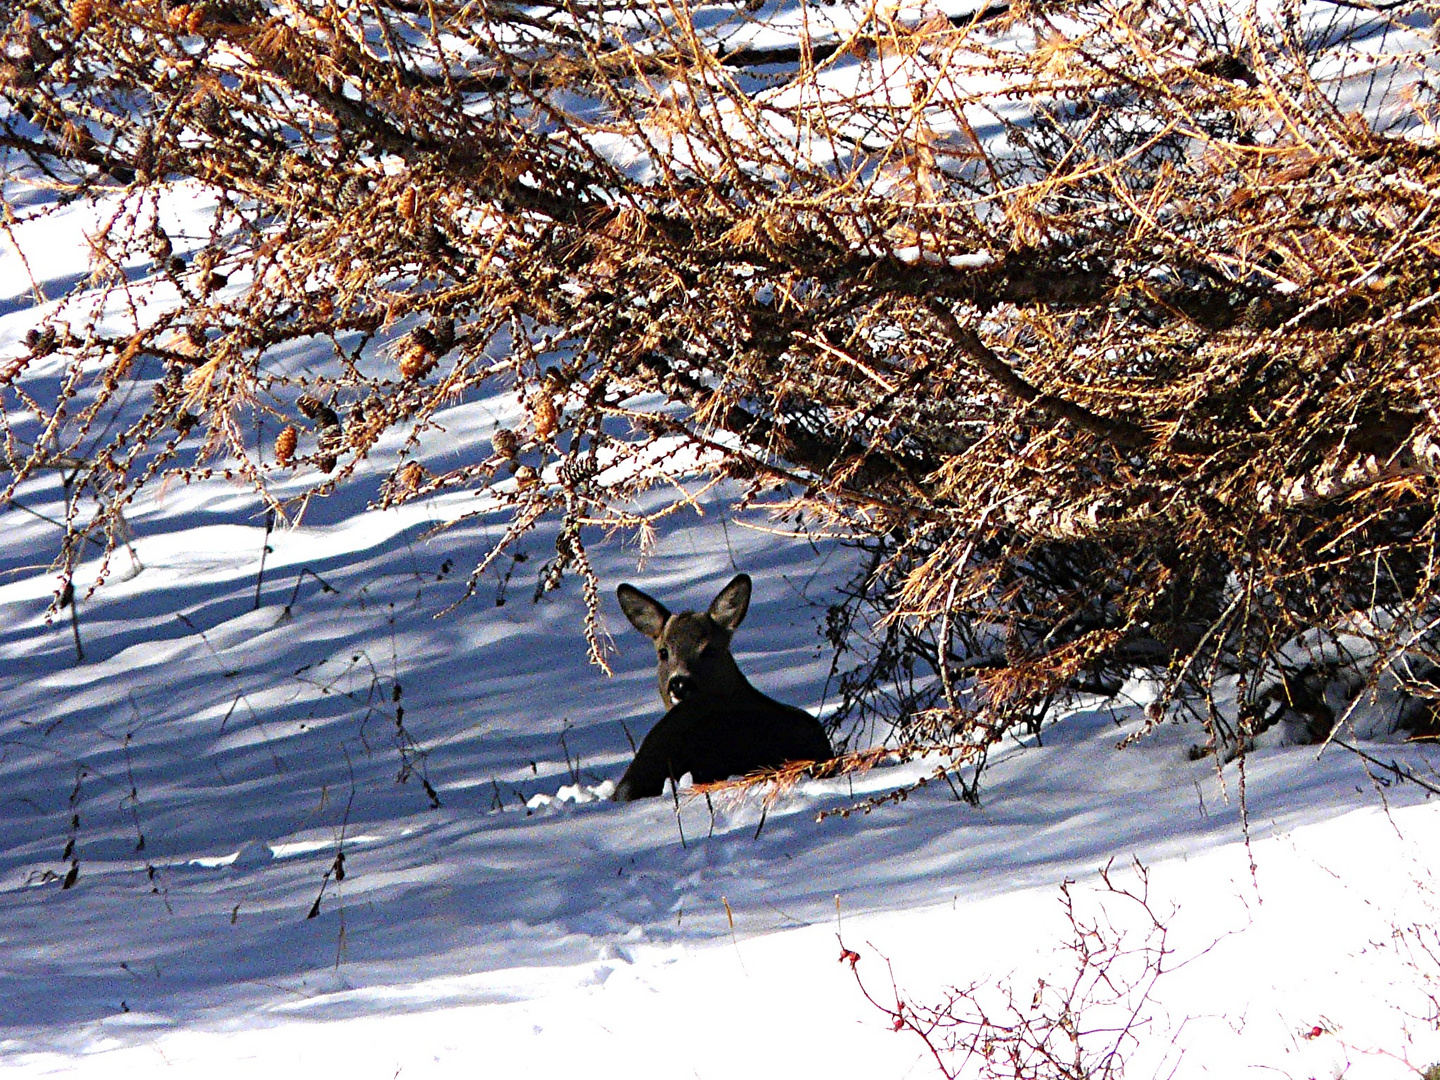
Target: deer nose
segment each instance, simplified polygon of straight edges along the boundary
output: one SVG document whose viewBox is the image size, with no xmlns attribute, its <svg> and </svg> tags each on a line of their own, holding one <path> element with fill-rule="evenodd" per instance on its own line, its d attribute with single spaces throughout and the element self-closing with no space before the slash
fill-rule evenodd
<svg viewBox="0 0 1440 1080">
<path fill-rule="evenodd" d="M 676 701 L 682 700 L 690 694 L 694 687 L 693 681 L 686 675 L 674 675 L 668 681 L 667 688 L 670 695 Z"/>
</svg>

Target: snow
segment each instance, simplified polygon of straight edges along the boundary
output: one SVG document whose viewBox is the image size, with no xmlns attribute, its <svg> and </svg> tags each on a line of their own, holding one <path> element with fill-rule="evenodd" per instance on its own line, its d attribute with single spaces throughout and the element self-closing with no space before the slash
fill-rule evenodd
<svg viewBox="0 0 1440 1080">
<path fill-rule="evenodd" d="M 1393 1053 L 1425 1066 L 1440 1055 L 1427 1003 L 1440 969 L 1395 936 L 1434 923 L 1435 811 L 1414 784 L 1377 788 L 1354 756 L 1292 745 L 1262 749 L 1246 762 L 1250 850 L 1240 825 L 1236 771 L 1186 753 L 1199 734 L 1176 722 L 1120 753 L 1114 745 L 1142 722 L 1139 705 L 1092 702 L 1047 730 L 1041 746 L 1009 746 L 994 764 L 979 809 L 934 784 L 896 807 L 815 822 L 815 815 L 915 779 L 934 763 L 889 766 L 853 780 L 810 782 L 771 807 L 686 796 L 618 805 L 601 798 L 630 757 L 620 721 L 638 736 L 656 714 L 649 647 L 635 634 L 619 637 L 618 676 L 609 680 L 584 664 L 578 589 L 569 586 L 536 606 L 519 586 L 502 608 L 490 596 L 438 620 L 460 583 L 434 578 L 445 557 L 463 566 L 490 534 L 480 525 L 423 541 L 387 513 L 277 532 L 260 610 L 250 610 L 262 530 L 237 509 L 234 524 L 200 526 L 202 508 L 191 502 L 150 506 L 136 549 L 145 570 L 81 603 L 88 662 L 75 665 L 67 628 L 42 624 L 49 583 L 31 571 L 4 587 L 0 677 L 3 813 L 0 1062 L 17 1075 L 253 1074 L 464 1075 L 493 1068 L 657 1076 L 932 1075 L 925 1052 L 863 1001 L 839 955 L 838 929 L 872 991 L 888 991 L 887 956 L 906 995 L 934 1001 L 948 983 L 1014 981 L 1021 997 L 1060 960 L 1059 883 L 1076 879 L 1083 903 L 1099 903 L 1097 869 L 1143 862 L 1185 967 L 1162 979 L 1133 1074 L 1150 1055 L 1188 1075 L 1227 1075 L 1261 1064 L 1287 1075 L 1405 1076 Z M 849 556 L 722 525 L 714 512 L 668 532 L 642 569 L 631 552 L 604 548 L 605 580 L 639 579 L 659 595 L 699 607 L 736 564 L 757 573 L 757 598 L 736 645 L 748 673 L 770 692 L 818 709 L 826 666 L 813 630 Z M 404 753 L 391 738 L 393 684 L 400 684 L 414 746 Z M 407 751 L 443 803 L 433 810 L 415 782 L 394 783 Z M 1370 749 L 1433 777 L 1421 749 L 1390 744 Z M 329 595 L 307 579 L 288 617 L 282 613 L 301 564 L 338 590 Z M 81 868 L 73 889 L 59 888 L 70 834 Z M 39 563 L 45 537 L 34 533 L 12 564 Z M 343 849 L 345 880 L 326 875 Z"/>
<path fill-rule="evenodd" d="M 843 941 L 876 999 L 892 1001 L 891 970 L 906 1001 L 938 1003 L 949 985 L 1023 1002 L 1068 971 L 1060 885 L 1072 880 L 1079 913 L 1131 925 L 1137 910 L 1104 889 L 1100 874 L 1133 888 L 1144 866 L 1151 909 L 1164 916 L 1170 968 L 1139 1008 L 1131 1077 L 1408 1077 L 1440 1059 L 1436 801 L 1341 748 L 1285 745 L 1278 730 L 1240 764 L 1190 755 L 1204 733 L 1176 718 L 1123 750 L 1156 686 L 1140 671 L 1119 700 L 1082 702 L 1033 740 L 997 752 L 975 808 L 934 782 L 892 807 L 826 816 L 924 777 L 938 761 L 886 765 L 860 777 L 808 782 L 774 801 L 701 797 L 690 789 L 627 805 L 608 800 L 636 742 L 658 716 L 650 648 L 610 609 L 616 676 L 587 664 L 578 583 L 531 600 L 553 533 L 543 530 L 485 578 L 475 599 L 444 615 L 505 522 L 492 503 L 453 495 L 371 512 L 358 490 L 386 473 L 383 441 L 355 483 L 275 532 L 256 592 L 265 527 L 254 495 L 219 481 L 153 488 L 127 512 L 135 549 L 97 589 L 98 556 L 79 568 L 79 629 L 86 661 L 77 663 L 68 613 L 48 620 L 56 530 L 39 516 L 63 515 L 58 476 L 27 480 L 0 524 L 0 1065 L 8 1076 L 394 1076 L 927 1077 L 936 1074 L 927 1049 L 864 1000 L 840 954 Z M 635 582 L 675 606 L 701 607 L 737 569 L 754 575 L 757 594 L 735 644 L 742 667 L 766 692 L 824 714 L 829 661 L 819 630 L 856 556 L 842 545 L 735 527 L 716 488 L 644 553 L 587 535 L 603 583 Z M 12 232 L 0 260 L 0 365 L 88 269 L 86 240 L 118 207 L 69 206 Z M 1374 705 L 1352 718 L 1367 752 L 1435 785 L 1434 751 L 1385 736 Z M 519 406 L 500 396 L 459 404 L 439 418 L 453 443 L 480 440 Z M 205 234 L 214 201 L 187 187 L 163 202 L 176 241 Z M 793 35 L 802 8 L 787 8 L 755 42 Z M 833 66 L 826 92 L 853 92 L 855 71 Z M 826 14 L 836 35 L 855 28 L 856 7 Z M 941 258 L 918 245 L 887 248 L 902 262 Z M 991 254 L 949 254 L 954 268 L 988 266 Z"/>
</svg>

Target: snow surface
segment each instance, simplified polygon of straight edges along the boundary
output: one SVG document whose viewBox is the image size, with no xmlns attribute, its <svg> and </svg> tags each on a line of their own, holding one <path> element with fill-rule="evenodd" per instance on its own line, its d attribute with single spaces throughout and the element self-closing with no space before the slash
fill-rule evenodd
<svg viewBox="0 0 1440 1080">
<path fill-rule="evenodd" d="M 302 526 L 273 532 L 256 603 L 264 521 L 253 495 L 219 481 L 151 488 L 127 515 L 137 538 L 94 594 L 99 552 L 79 573 L 80 664 L 67 615 L 48 621 L 62 492 L 52 473 L 27 481 L 0 522 L 0 1065 L 8 1076 L 268 1076 L 927 1077 L 937 1073 L 925 1047 L 863 999 L 840 947 L 860 953 L 857 971 L 876 998 L 928 1003 L 954 984 L 1023 1002 L 1067 973 L 1061 884 L 1070 879 L 1082 918 L 1136 916 L 1100 886 L 1101 867 L 1134 888 L 1142 864 L 1172 952 L 1151 1001 L 1139 1003 L 1129 1077 L 1406 1077 L 1440 1060 L 1439 808 L 1424 792 L 1341 750 L 1262 743 L 1241 770 L 1188 754 L 1203 733 L 1172 722 L 1121 752 L 1115 746 L 1142 723 L 1143 676 L 1117 702 L 1088 701 L 1045 731 L 1042 745 L 1009 744 L 995 758 L 977 808 L 935 783 L 885 810 L 815 819 L 923 776 L 935 762 L 882 767 L 863 777 L 806 784 L 772 806 L 682 797 L 619 805 L 600 798 L 658 712 L 650 647 L 609 610 L 618 650 L 611 679 L 586 662 L 578 584 L 531 600 L 554 534 L 543 529 L 522 545 L 526 561 L 500 560 L 474 600 L 442 616 L 505 523 L 482 499 L 452 495 L 381 513 L 364 508 L 387 464 L 383 443 L 354 486 L 309 507 Z M 818 631 L 855 554 L 728 518 L 718 491 L 697 516 L 669 521 L 653 552 L 597 544 L 591 552 L 608 587 L 629 579 L 677 606 L 702 606 L 737 569 L 755 576 L 756 598 L 735 647 L 744 669 L 766 692 L 824 714 L 830 658 Z M 14 230 L 0 255 L 0 363 L 87 270 L 86 237 L 115 208 L 75 206 Z M 499 396 L 459 405 L 441 419 L 453 446 L 484 439 L 518 407 Z M 1366 752 L 1440 783 L 1425 746 L 1365 742 Z M 164 203 L 177 234 L 204 235 L 205 197 L 180 190 Z M 477 510 L 480 515 L 433 537 L 433 527 Z"/>
<path fill-rule="evenodd" d="M 619 774 L 657 709 L 650 647 L 614 613 L 617 676 L 586 666 L 576 585 L 531 602 L 548 536 L 536 537 L 503 594 L 497 576 L 474 602 L 437 619 L 500 524 L 481 519 L 426 541 L 421 534 L 455 510 L 446 504 L 364 513 L 357 498 L 320 504 L 309 526 L 273 533 L 259 609 L 252 609 L 263 531 L 246 496 L 220 484 L 154 492 L 134 516 L 139 573 L 115 576 L 80 605 L 86 663 L 76 664 L 69 623 L 44 621 L 54 582 L 43 570 L 56 530 L 29 512 L 6 510 L 0 624 L 0 1064 L 18 1075 L 468 1075 L 495 1070 L 662 1076 L 933 1076 L 926 1050 L 865 1002 L 839 958 L 841 933 L 872 993 L 889 994 L 888 956 L 906 996 L 932 1002 L 948 984 L 1009 983 L 1020 997 L 1064 967 L 1058 885 L 1074 878 L 1081 905 L 1101 905 L 1097 869 L 1143 862 L 1181 967 L 1160 980 L 1129 1075 L 1390 1077 L 1440 1059 L 1432 997 L 1440 992 L 1440 962 L 1419 947 L 1434 937 L 1439 818 L 1417 785 L 1377 786 L 1358 759 L 1335 748 L 1262 746 L 1245 769 L 1251 847 L 1244 847 L 1236 767 L 1188 759 L 1200 732 L 1172 723 L 1122 753 L 1114 746 L 1142 720 L 1139 705 L 1092 702 L 1047 730 L 1041 746 L 1007 746 L 990 771 L 981 808 L 962 805 L 939 783 L 891 808 L 816 822 L 816 812 L 890 790 L 930 768 L 922 762 L 805 786 L 773 808 L 688 801 L 576 802 L 573 795 Z M 641 567 L 630 549 L 598 549 L 605 581 L 632 579 L 675 603 L 701 607 L 737 567 L 757 577 L 756 599 L 735 648 L 754 681 L 776 695 L 821 711 L 829 659 L 816 630 L 852 555 L 727 522 L 718 503 L 668 531 Z M 38 478 L 19 496 L 30 511 L 58 516 L 58 480 Z M 1422 747 L 1366 745 L 1436 780 Z M 409 742 L 397 740 L 393 696 L 398 683 Z M 80 871 L 63 890 L 69 839 Z M 343 849 L 345 876 L 326 877 Z"/>
</svg>

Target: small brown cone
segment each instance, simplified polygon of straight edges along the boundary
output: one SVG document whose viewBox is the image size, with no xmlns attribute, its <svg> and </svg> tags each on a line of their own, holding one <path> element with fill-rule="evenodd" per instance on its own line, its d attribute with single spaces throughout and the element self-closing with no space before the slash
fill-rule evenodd
<svg viewBox="0 0 1440 1080">
<path fill-rule="evenodd" d="M 293 425 L 288 425 L 280 431 L 275 440 L 274 453 L 277 464 L 286 467 L 293 466 L 298 440 L 298 431 Z"/>
<path fill-rule="evenodd" d="M 530 409 L 533 419 L 535 432 L 538 438 L 548 440 L 558 431 L 559 416 L 557 408 L 551 395 L 545 391 L 539 391 L 530 399 Z"/>
<path fill-rule="evenodd" d="M 492 437 L 492 446 L 496 455 L 509 460 L 513 460 L 517 456 L 519 443 L 518 437 L 514 431 L 508 428 L 498 428 Z"/>
<path fill-rule="evenodd" d="M 431 350 L 419 342 L 411 342 L 406 347 L 400 358 L 399 367 L 401 373 L 405 378 L 416 381 L 425 378 L 436 367 L 437 359 Z"/>
</svg>

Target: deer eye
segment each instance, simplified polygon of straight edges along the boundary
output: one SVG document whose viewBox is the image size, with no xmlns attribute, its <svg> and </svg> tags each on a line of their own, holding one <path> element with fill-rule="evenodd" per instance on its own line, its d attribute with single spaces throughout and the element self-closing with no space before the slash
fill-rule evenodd
<svg viewBox="0 0 1440 1080">
<path fill-rule="evenodd" d="M 670 655 L 667 647 L 660 647 L 658 651 L 658 656 L 661 661 L 668 661 Z"/>
</svg>

